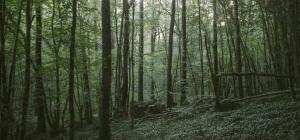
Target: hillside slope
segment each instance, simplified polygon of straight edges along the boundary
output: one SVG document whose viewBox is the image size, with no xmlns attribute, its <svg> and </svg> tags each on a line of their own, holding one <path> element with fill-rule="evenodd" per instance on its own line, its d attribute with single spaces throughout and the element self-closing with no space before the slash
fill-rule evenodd
<svg viewBox="0 0 300 140">
<path fill-rule="evenodd" d="M 240 103 L 240 107 L 230 111 L 224 112 L 216 112 L 211 108 L 207 110 L 202 108 L 202 105 L 192 105 L 174 109 L 166 113 L 153 115 L 135 120 L 135 128 L 131 131 L 128 121 L 113 122 L 112 127 L 112 131 L 113 139 L 118 140 L 300 140 L 300 102 L 293 102 L 288 96 L 277 96 L 275 97 L 266 97 L 259 99 Z M 77 140 L 93 140 L 98 138 L 97 133 L 98 135 L 97 122 L 96 124 L 80 130 L 77 130 L 76 135 Z"/>
<path fill-rule="evenodd" d="M 137 124 L 134 130 L 130 130 L 128 127 L 128 123 L 118 123 L 113 125 L 113 135 L 114 139 L 123 140 L 143 140 L 147 139 L 152 140 L 169 140 L 192 140 L 196 139 L 207 140 L 254 140 L 260 139 L 267 140 L 299 140 L 300 138 L 297 134 L 300 134 L 299 129 L 300 103 L 292 102 L 290 98 L 282 96 L 278 96 L 276 97 L 268 97 L 253 101 L 243 102 L 239 108 L 225 112 L 215 112 L 211 109 L 207 111 L 200 110 L 201 106 L 196 106 L 177 109 L 181 112 L 177 115 L 171 115 L 167 112 L 165 116 L 164 115 L 143 121 Z"/>
</svg>

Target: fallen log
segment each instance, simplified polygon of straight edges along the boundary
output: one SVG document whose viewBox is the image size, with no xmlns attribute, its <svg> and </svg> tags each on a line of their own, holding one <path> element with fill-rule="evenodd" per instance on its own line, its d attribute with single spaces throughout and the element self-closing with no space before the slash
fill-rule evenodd
<svg viewBox="0 0 300 140">
<path fill-rule="evenodd" d="M 150 120 L 158 119 L 164 116 L 165 117 L 173 117 L 178 115 L 183 112 L 164 112 L 166 113 L 158 114 L 152 114 L 147 116 L 141 117 L 143 118 L 134 119 L 135 124 L 137 125 L 145 121 Z M 263 94 L 255 96 L 252 96 L 240 99 L 234 99 L 230 100 L 231 103 L 235 103 L 244 101 L 254 99 L 270 96 L 280 95 L 282 94 L 286 94 L 291 92 L 291 90 L 283 90 L 281 91 L 277 91 L 267 92 Z M 208 109 L 214 107 L 214 105 L 207 105 L 197 108 L 197 110 Z M 295 92 L 300 92 L 300 88 L 296 89 L 295 88 Z M 227 100 L 229 99 L 225 99 L 220 102 Z"/>
<path fill-rule="evenodd" d="M 240 99 L 230 99 L 230 102 L 235 103 L 236 103 L 248 100 L 260 98 L 270 96 L 274 96 L 284 94 L 290 93 L 291 92 L 290 88 L 289 90 L 276 91 L 266 92 L 266 93 L 254 96 L 247 97 Z M 204 106 L 203 106 L 199 108 L 196 109 L 199 110 L 208 109 L 213 107 L 216 105 L 206 105 Z M 300 88 L 296 89 L 295 88 L 295 93 L 296 91 L 299 95 L 300 89 Z M 221 101 L 219 102 L 222 102 L 227 100 L 229 99 L 225 99 Z"/>
<path fill-rule="evenodd" d="M 247 100 L 259 98 L 268 96 L 272 96 L 277 95 L 290 93 L 291 92 L 290 88 L 289 90 L 276 91 L 266 92 L 266 93 L 254 96 L 247 97 L 245 98 L 233 100 L 236 102 L 244 101 Z M 299 92 L 300 90 L 300 88 L 294 90 L 295 92 Z"/>
<path fill-rule="evenodd" d="M 267 77 L 282 78 L 289 78 L 300 79 L 300 76 L 293 76 L 278 74 L 262 73 L 246 72 L 241 73 L 233 72 L 221 72 L 217 74 L 217 77 L 232 76 L 252 76 Z"/>
</svg>

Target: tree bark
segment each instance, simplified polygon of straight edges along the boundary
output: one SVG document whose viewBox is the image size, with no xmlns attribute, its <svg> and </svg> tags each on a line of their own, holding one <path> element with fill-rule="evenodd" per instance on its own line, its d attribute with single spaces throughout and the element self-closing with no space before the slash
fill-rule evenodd
<svg viewBox="0 0 300 140">
<path fill-rule="evenodd" d="M 83 75 L 84 83 L 84 89 L 83 87 L 84 91 L 83 90 L 84 94 L 84 105 L 85 103 L 84 115 L 87 122 L 89 125 L 92 121 L 92 104 L 91 100 L 90 85 L 89 69 L 88 66 L 88 58 L 87 53 L 85 49 L 82 49 L 82 53 L 83 67 L 84 71 Z"/>
<path fill-rule="evenodd" d="M 31 19 L 32 7 L 31 9 L 32 2 L 31 0 L 27 0 L 26 7 L 26 30 L 25 49 L 25 87 L 24 92 L 22 100 L 22 116 L 21 131 L 21 135 L 20 139 L 23 140 L 25 139 L 26 132 L 27 118 L 28 108 L 29 104 L 30 86 L 30 67 L 31 59 L 30 61 L 31 41 Z"/>
<path fill-rule="evenodd" d="M 70 43 L 71 43 L 70 45 L 69 64 L 69 92 L 68 96 L 69 104 L 69 115 L 70 119 L 69 128 L 69 139 L 72 140 L 74 139 L 74 125 L 75 121 L 74 106 L 74 72 L 75 64 L 74 60 L 75 54 L 75 39 L 76 33 L 77 15 L 77 0 L 73 0 L 72 3 L 72 24 L 71 31 L 70 36 L 71 34 Z"/>
<path fill-rule="evenodd" d="M 143 93 L 144 88 L 143 90 L 144 77 L 143 79 L 144 73 L 143 69 L 144 49 L 144 21 L 143 23 L 144 17 L 144 0 L 140 0 L 140 11 L 139 16 L 140 24 L 139 41 L 139 58 L 138 75 L 138 101 L 142 101 L 144 100 Z"/>
<path fill-rule="evenodd" d="M 123 9 L 125 22 L 124 27 L 124 31 L 123 56 L 123 77 L 122 94 L 122 98 L 121 102 L 122 106 L 122 111 L 123 115 L 127 115 L 128 109 L 127 111 L 128 101 L 129 92 L 128 89 L 129 89 L 128 85 L 128 68 L 129 50 L 129 37 L 130 33 L 129 29 L 130 25 L 129 20 L 129 8 L 128 0 L 123 0 Z"/>
<path fill-rule="evenodd" d="M 175 11 L 176 5 L 175 0 L 172 0 L 171 7 L 171 18 L 169 32 L 169 37 L 168 50 L 167 67 L 167 107 L 172 107 L 174 105 L 174 101 L 172 93 L 173 92 L 172 89 L 172 72 L 173 48 L 173 36 L 174 32 L 175 18 Z"/>
<path fill-rule="evenodd" d="M 151 100 L 154 100 L 155 96 L 155 86 L 154 65 L 155 55 L 154 57 L 155 49 L 156 38 L 157 32 L 155 27 L 156 25 L 155 23 L 153 26 L 152 24 L 151 35 L 151 42 L 150 40 L 151 44 L 151 83 L 150 88 Z M 153 19 L 155 15 L 153 11 Z"/>
<path fill-rule="evenodd" d="M 215 97 L 216 97 L 215 104 L 215 108 L 218 110 L 220 108 L 219 97 L 219 90 L 220 92 L 219 85 L 219 80 L 217 76 L 216 75 L 219 71 L 218 54 L 218 45 L 217 40 L 218 42 L 217 27 L 218 16 L 217 11 L 217 1 L 215 0 L 213 0 L 213 14 L 214 12 L 213 19 L 213 55 L 214 67 L 214 71 L 212 71 L 212 80 L 214 89 Z"/>
<path fill-rule="evenodd" d="M 200 84 L 201 90 L 200 92 L 201 96 L 204 96 L 205 89 L 204 82 L 204 55 L 203 42 L 202 31 L 202 27 L 201 23 L 202 25 L 201 12 L 201 7 L 200 0 L 197 0 L 198 11 L 199 17 L 198 22 L 199 26 L 198 24 L 199 32 L 199 45 L 200 59 L 201 75 L 201 80 Z"/>
<path fill-rule="evenodd" d="M 9 110 L 9 93 L 7 90 L 7 84 L 6 73 L 5 54 L 5 25 L 6 9 L 6 5 L 5 0 L 1 0 L 0 3 L 0 98 L 1 102 L 0 105 L 1 117 L 0 115 L 1 120 L 0 127 L 1 127 L 0 138 L 4 140 L 7 140 L 8 136 L 8 134 L 9 122 L 8 124 L 9 117 L 8 115 L 10 111 Z"/>
<path fill-rule="evenodd" d="M 60 107 L 61 102 L 60 83 L 60 71 L 59 57 L 59 53 L 61 42 L 60 40 L 58 45 L 57 46 L 55 39 L 54 28 L 55 10 L 55 4 L 56 6 L 55 0 L 52 0 L 53 7 L 52 12 L 52 19 L 51 23 L 52 37 L 54 39 L 52 39 L 54 47 L 55 59 L 55 74 L 56 98 L 56 103 L 55 118 L 52 129 L 56 129 L 60 127 L 61 111 Z M 62 21 L 60 6 L 60 3 L 59 5 L 59 11 L 58 9 L 60 20 L 60 27 L 62 31 L 63 22 L 62 24 Z"/>
<path fill-rule="evenodd" d="M 181 97 L 180 101 L 181 105 L 184 105 L 186 101 L 187 79 L 187 39 L 186 22 L 186 0 L 182 0 L 182 51 L 181 66 L 182 70 L 181 71 Z"/>
<path fill-rule="evenodd" d="M 109 120 L 110 108 L 110 104 L 111 84 L 111 48 L 112 44 L 111 39 L 111 32 L 110 11 L 110 0 L 102 0 L 102 8 L 101 6 L 102 12 L 102 46 L 103 44 L 102 51 L 102 79 L 101 92 L 102 94 L 100 104 L 100 123 L 101 121 L 100 128 L 100 132 L 99 130 L 101 140 L 109 140 L 111 139 L 110 118 Z"/>
<path fill-rule="evenodd" d="M 241 33 L 240 28 L 239 13 L 239 9 L 238 0 L 234 0 L 234 10 L 235 20 L 236 34 L 235 38 L 236 44 L 236 66 L 237 70 L 236 71 L 240 73 L 242 72 L 242 62 L 241 45 Z M 243 80 L 243 78 L 242 77 L 238 77 L 238 81 L 239 97 L 242 98 L 244 97 Z"/>
<path fill-rule="evenodd" d="M 133 0 L 132 11 L 132 24 L 131 22 L 132 26 L 131 39 L 131 69 L 131 87 L 132 93 L 131 98 L 130 113 L 130 117 L 131 121 L 130 128 L 133 129 L 134 127 L 134 118 L 133 113 L 134 115 L 133 108 L 134 99 L 135 93 L 134 95 L 135 91 L 135 62 L 134 63 L 135 59 L 134 55 L 135 49 L 135 17 L 134 19 L 135 15 L 135 0 Z"/>
<path fill-rule="evenodd" d="M 45 109 L 45 101 L 43 81 L 43 75 L 42 56 L 42 13 L 41 2 L 37 2 L 36 5 L 36 48 L 35 52 L 36 58 L 36 68 L 37 66 L 35 78 L 36 82 L 36 92 L 35 99 L 36 111 L 38 119 L 36 131 L 40 133 L 44 133 L 46 132 L 46 128 Z"/>
</svg>

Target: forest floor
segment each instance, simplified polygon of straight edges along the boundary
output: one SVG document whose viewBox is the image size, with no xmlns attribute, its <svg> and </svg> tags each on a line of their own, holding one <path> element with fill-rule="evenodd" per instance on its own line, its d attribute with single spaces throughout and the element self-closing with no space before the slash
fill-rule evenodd
<svg viewBox="0 0 300 140">
<path fill-rule="evenodd" d="M 150 116 L 139 119 L 135 121 L 135 128 L 131 131 L 129 121 L 125 121 L 113 122 L 112 127 L 112 131 L 113 139 L 118 140 L 300 140 L 300 102 L 293 102 L 289 97 L 283 96 L 277 96 L 275 97 L 265 97 L 257 100 L 245 101 L 240 104 L 239 108 L 225 112 L 216 112 L 212 109 L 203 109 L 202 105 L 191 105 L 184 107 L 174 109 L 163 114 L 150 115 Z M 98 130 L 96 126 L 91 125 L 91 126 L 78 130 L 76 136 L 77 140 L 90 140 L 97 139 Z"/>
</svg>

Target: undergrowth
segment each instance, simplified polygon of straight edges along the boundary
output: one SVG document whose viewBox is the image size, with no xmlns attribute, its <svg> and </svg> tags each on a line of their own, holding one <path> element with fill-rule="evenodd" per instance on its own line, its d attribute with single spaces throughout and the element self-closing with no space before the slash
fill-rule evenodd
<svg viewBox="0 0 300 140">
<path fill-rule="evenodd" d="M 130 129 L 130 125 L 128 121 L 114 122 L 112 124 L 112 136 L 114 140 L 299 140 L 300 128 L 300 102 L 293 102 L 290 98 L 283 96 L 279 96 L 275 97 L 266 97 L 264 98 L 240 103 L 239 108 L 235 108 L 234 110 L 223 112 L 215 112 L 212 108 L 206 109 L 201 108 L 201 104 L 194 105 L 173 109 L 172 112 L 178 112 L 176 115 L 168 113 L 146 120 L 135 120 L 136 125 L 133 130 Z M 97 135 L 98 131 L 97 122 L 95 124 L 77 132 L 76 133 L 77 140 L 90 140 L 99 139 Z"/>
<path fill-rule="evenodd" d="M 245 102 L 241 103 L 240 108 L 225 112 L 216 112 L 211 109 L 207 111 L 197 111 L 197 107 L 183 109 L 181 108 L 182 113 L 174 117 L 162 116 L 150 121 L 145 121 L 135 126 L 135 129 L 130 130 L 127 123 L 119 123 L 114 125 L 113 130 L 113 138 L 119 140 L 195 140 L 201 139 L 202 140 L 298 140 L 297 132 L 299 132 L 299 117 L 297 117 L 297 111 L 300 116 L 300 103 L 293 102 L 290 98 L 281 96 L 260 99 L 258 100 Z"/>
</svg>

